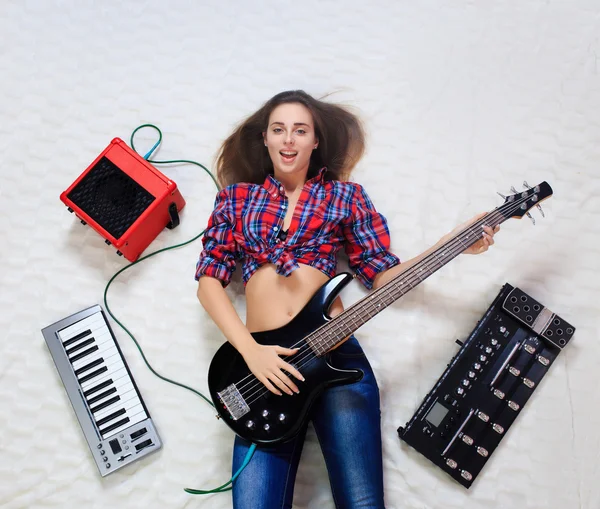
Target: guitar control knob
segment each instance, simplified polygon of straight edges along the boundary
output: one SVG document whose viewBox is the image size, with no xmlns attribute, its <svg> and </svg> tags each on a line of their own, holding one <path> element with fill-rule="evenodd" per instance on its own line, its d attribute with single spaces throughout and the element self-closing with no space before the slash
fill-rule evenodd
<svg viewBox="0 0 600 509">
<path fill-rule="evenodd" d="M 270 426 L 267 422 L 265 425 L 264 423 L 263 429 L 267 432 L 271 431 L 270 430 Z"/>
<path fill-rule="evenodd" d="M 278 420 L 283 423 L 283 421 L 284 423 L 287 417 L 285 414 L 281 413 L 280 413 L 278 417 Z"/>
<path fill-rule="evenodd" d="M 248 420 L 245 424 L 248 429 L 253 430 L 255 428 L 255 424 L 254 421 L 250 420 Z"/>
<path fill-rule="evenodd" d="M 266 409 L 264 409 L 261 414 L 263 418 L 268 419 L 270 415 L 269 411 Z"/>
</svg>

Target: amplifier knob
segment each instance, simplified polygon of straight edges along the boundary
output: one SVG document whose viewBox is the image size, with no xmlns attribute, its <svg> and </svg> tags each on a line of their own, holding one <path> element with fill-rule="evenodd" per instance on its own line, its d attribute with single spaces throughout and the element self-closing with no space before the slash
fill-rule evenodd
<svg viewBox="0 0 600 509">
<path fill-rule="evenodd" d="M 467 481 L 471 481 L 472 480 L 472 476 L 468 471 L 464 470 L 461 471 L 461 476 L 467 480 Z"/>
<path fill-rule="evenodd" d="M 491 354 L 493 350 L 492 349 L 491 347 L 487 347 L 486 346 L 485 351 L 487 354 Z"/>
<path fill-rule="evenodd" d="M 468 387 L 470 384 L 470 382 L 468 380 L 464 379 L 463 378 L 462 382 L 461 382 L 464 387 Z"/>
<path fill-rule="evenodd" d="M 505 395 L 504 392 L 500 391 L 499 389 L 495 389 L 493 392 L 494 395 L 499 399 L 504 399 Z"/>
<path fill-rule="evenodd" d="M 487 457 L 489 453 L 488 452 L 485 448 L 481 447 L 477 447 L 477 453 L 479 454 L 483 457 Z"/>
<path fill-rule="evenodd" d="M 467 435 L 463 435 L 462 439 L 464 443 L 465 443 L 470 446 L 471 445 L 473 444 L 473 439 Z"/>
<path fill-rule="evenodd" d="M 473 367 L 475 370 L 479 370 L 481 369 L 481 365 L 479 363 L 475 362 L 473 365 Z"/>
<path fill-rule="evenodd" d="M 457 468 L 457 462 L 452 459 L 448 459 L 447 458 L 446 463 L 450 468 L 455 469 Z"/>
<path fill-rule="evenodd" d="M 455 393 L 460 396 L 462 396 L 464 393 L 465 392 L 463 388 L 459 387 L 455 389 Z"/>
<path fill-rule="evenodd" d="M 512 366 L 510 367 L 509 368 L 509 372 L 514 376 L 518 377 L 520 374 L 520 370 Z"/>
<path fill-rule="evenodd" d="M 504 334 L 507 330 L 504 326 L 501 326 L 499 329 L 500 333 Z"/>
<path fill-rule="evenodd" d="M 535 349 L 532 345 L 528 344 L 526 344 L 524 348 L 526 352 L 530 354 L 534 354 L 536 350 Z"/>
<path fill-rule="evenodd" d="M 470 379 L 474 379 L 476 375 L 475 372 L 471 371 L 468 372 L 468 376 Z"/>
<path fill-rule="evenodd" d="M 494 346 L 498 345 L 498 341 L 495 339 L 491 339 L 491 341 L 490 342 L 492 346 Z"/>
<path fill-rule="evenodd" d="M 479 360 L 482 362 L 485 362 L 487 360 L 487 356 L 482 354 L 482 355 L 479 356 Z"/>
</svg>

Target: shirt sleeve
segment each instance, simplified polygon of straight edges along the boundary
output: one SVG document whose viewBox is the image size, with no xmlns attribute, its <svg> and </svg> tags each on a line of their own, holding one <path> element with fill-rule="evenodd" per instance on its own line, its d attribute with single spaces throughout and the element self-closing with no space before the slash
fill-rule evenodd
<svg viewBox="0 0 600 509">
<path fill-rule="evenodd" d="M 400 263 L 400 259 L 389 251 L 390 243 L 390 236 L 385 217 L 376 211 L 370 199 L 362 186 L 358 184 L 353 184 L 354 188 L 351 203 L 351 218 L 343 227 L 343 232 L 345 239 L 344 247 L 349 259 L 349 267 L 355 271 L 358 278 L 367 289 L 372 289 L 376 275 Z"/>
<path fill-rule="evenodd" d="M 228 189 L 226 188 L 217 193 L 215 204 L 202 239 L 203 248 L 196 266 L 195 279 L 198 280 L 203 275 L 211 276 L 221 281 L 224 288 L 230 283 L 232 275 L 236 267 L 236 259 L 237 246 L 233 235 L 234 217 L 233 205 Z"/>
</svg>

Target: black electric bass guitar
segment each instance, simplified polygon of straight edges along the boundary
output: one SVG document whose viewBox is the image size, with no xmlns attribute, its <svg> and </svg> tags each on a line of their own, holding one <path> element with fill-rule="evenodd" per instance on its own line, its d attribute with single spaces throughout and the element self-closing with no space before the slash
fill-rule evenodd
<svg viewBox="0 0 600 509">
<path fill-rule="evenodd" d="M 434 251 L 332 319 L 328 314 L 328 309 L 339 293 L 354 277 L 348 273 L 338 274 L 322 286 L 299 313 L 286 325 L 277 329 L 251 334 L 258 343 L 299 349 L 297 353 L 283 358 L 303 374 L 305 382 L 294 380 L 300 390 L 299 394 L 277 396 L 270 392 L 249 370 L 243 358 L 229 342 L 223 344 L 213 358 L 209 369 L 208 380 L 210 394 L 220 417 L 238 436 L 258 444 L 274 444 L 292 439 L 305 423 L 312 404 L 322 391 L 330 386 L 355 382 L 363 376 L 361 370 L 342 370 L 332 367 L 328 362 L 328 352 L 337 346 L 362 325 L 405 294 L 481 238 L 483 225 L 494 227 L 512 217 L 520 219 L 526 214 L 533 220 L 528 211 L 553 194 L 547 181 L 532 188 L 525 183 L 526 191 L 507 196 L 503 205 L 495 209 L 451 238 Z"/>
</svg>

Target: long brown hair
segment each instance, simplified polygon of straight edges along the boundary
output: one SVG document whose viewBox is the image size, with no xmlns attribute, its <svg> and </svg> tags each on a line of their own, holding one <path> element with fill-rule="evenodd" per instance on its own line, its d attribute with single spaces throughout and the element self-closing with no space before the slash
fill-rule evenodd
<svg viewBox="0 0 600 509">
<path fill-rule="evenodd" d="M 260 109 L 243 121 L 223 143 L 217 156 L 217 179 L 222 186 L 243 182 L 262 184 L 269 173 L 273 174 L 273 166 L 267 149 L 264 145 L 262 133 L 266 131 L 271 112 L 278 106 L 285 103 L 301 103 L 312 113 L 316 136 L 319 141 L 318 148 L 312 152 L 307 178 L 315 176 L 324 165 L 328 170 L 325 174 L 325 180 L 347 180 L 352 170 L 363 155 L 365 148 L 365 138 L 363 126 L 358 117 L 343 106 L 318 100 L 301 90 L 280 92 L 266 102 Z"/>
</svg>

